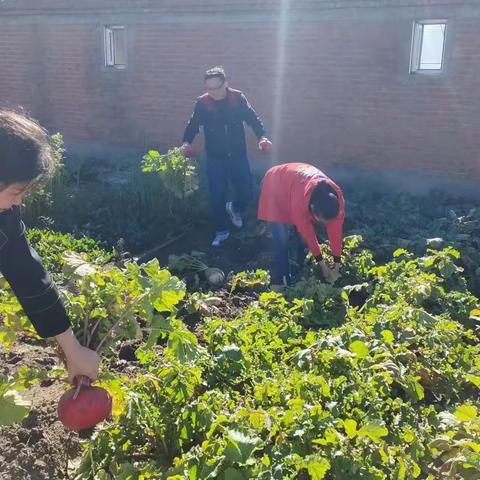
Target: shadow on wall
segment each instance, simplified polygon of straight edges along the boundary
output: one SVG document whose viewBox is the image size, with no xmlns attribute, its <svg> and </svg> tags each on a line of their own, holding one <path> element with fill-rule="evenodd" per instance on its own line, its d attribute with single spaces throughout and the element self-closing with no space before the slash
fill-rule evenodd
<svg viewBox="0 0 480 480">
<path fill-rule="evenodd" d="M 480 199 L 480 189 L 477 181 L 467 181 L 449 176 L 436 175 L 424 172 L 412 172 L 380 169 L 371 169 L 355 167 L 351 165 L 323 165 L 319 162 L 313 163 L 340 184 L 364 190 L 383 192 L 406 192 L 417 195 L 427 195 L 433 190 L 441 191 L 454 197 Z M 111 162 L 119 158 L 142 158 L 146 150 L 91 143 L 67 143 L 68 157 L 85 158 L 101 158 Z M 260 155 L 255 151 L 250 150 L 249 155 L 252 170 L 257 177 L 261 177 L 270 167 L 278 163 L 284 163 L 284 159 L 273 156 Z M 161 146 L 155 146 L 158 150 L 162 150 Z M 167 146 L 163 149 L 167 152 Z"/>
</svg>

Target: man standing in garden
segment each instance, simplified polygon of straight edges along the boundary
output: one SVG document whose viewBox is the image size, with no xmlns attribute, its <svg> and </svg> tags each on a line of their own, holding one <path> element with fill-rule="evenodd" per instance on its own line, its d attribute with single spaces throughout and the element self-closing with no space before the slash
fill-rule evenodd
<svg viewBox="0 0 480 480">
<path fill-rule="evenodd" d="M 276 166 L 268 170 L 263 179 L 258 211 L 258 218 L 271 223 L 271 229 L 273 241 L 274 259 L 272 282 L 279 284 L 288 284 L 290 280 L 289 249 L 287 224 L 294 225 L 298 233 L 313 255 L 319 263 L 323 275 L 326 280 L 331 280 L 333 271 L 338 275 L 342 250 L 342 241 L 343 225 L 345 214 L 345 204 L 343 194 L 340 188 L 320 170 L 311 165 L 302 163 L 291 163 Z M 334 266 L 332 270 L 323 257 L 314 227 L 318 223 L 323 223 L 326 227 L 331 250 L 334 260 Z M 303 242 L 301 248 L 304 252 Z"/>
<path fill-rule="evenodd" d="M 206 72 L 204 76 L 207 92 L 198 98 L 195 104 L 193 113 L 187 125 L 183 138 L 182 150 L 187 157 L 192 154 L 191 144 L 202 126 L 203 127 L 207 160 L 207 173 L 210 193 L 211 213 L 216 232 L 212 245 L 218 247 L 229 237 L 228 216 L 235 227 L 239 228 L 243 226 L 242 214 L 246 208 L 251 192 L 251 173 L 247 155 L 244 122 L 251 126 L 259 141 L 259 150 L 268 153 L 271 149 L 271 143 L 267 138 L 263 123 L 242 92 L 231 88 L 227 84 L 225 70 L 221 67 L 214 67 Z M 236 200 L 230 202 L 228 197 L 229 181 L 232 184 Z"/>
</svg>

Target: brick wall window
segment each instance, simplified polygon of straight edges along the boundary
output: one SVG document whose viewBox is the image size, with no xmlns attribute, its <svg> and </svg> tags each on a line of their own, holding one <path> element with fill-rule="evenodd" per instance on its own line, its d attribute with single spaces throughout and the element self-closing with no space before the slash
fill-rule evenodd
<svg viewBox="0 0 480 480">
<path fill-rule="evenodd" d="M 126 43 L 125 26 L 104 26 L 104 42 L 105 64 L 108 67 L 122 69 L 126 67 Z"/>
<path fill-rule="evenodd" d="M 410 67 L 410 72 L 412 73 L 424 71 L 439 72 L 444 68 L 444 55 L 445 43 L 446 21 L 425 20 L 427 21 L 418 21 L 414 23 L 412 41 L 412 45 Z"/>
</svg>

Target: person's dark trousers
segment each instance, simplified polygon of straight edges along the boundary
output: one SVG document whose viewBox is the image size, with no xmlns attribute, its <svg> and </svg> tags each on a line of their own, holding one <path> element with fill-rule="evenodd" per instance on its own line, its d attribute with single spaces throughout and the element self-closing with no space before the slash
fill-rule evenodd
<svg viewBox="0 0 480 480">
<path fill-rule="evenodd" d="M 246 157 L 238 160 L 232 160 L 229 165 L 230 177 L 234 194 L 233 209 L 237 212 L 243 215 L 250 200 L 252 192 L 252 177 L 248 159 Z"/>
<path fill-rule="evenodd" d="M 289 249 L 290 253 L 290 257 L 292 261 L 293 265 L 290 266 L 290 271 L 292 276 L 296 275 L 303 269 L 308 250 L 304 241 L 301 237 L 295 227 L 291 240 L 291 246 Z"/>
<path fill-rule="evenodd" d="M 272 236 L 273 249 L 272 282 L 274 284 L 286 284 L 290 283 L 289 249 L 288 248 L 289 235 L 287 225 L 279 223 L 271 223 L 270 225 Z"/>
<path fill-rule="evenodd" d="M 228 200 L 229 180 L 232 185 L 234 193 L 234 209 L 239 213 L 243 213 L 247 205 L 251 195 L 252 185 L 252 179 L 248 159 L 243 158 L 232 160 L 207 160 L 207 172 L 210 194 L 210 201 L 212 221 L 217 232 L 228 230 L 229 221 L 226 209 L 226 204 Z"/>
<path fill-rule="evenodd" d="M 291 283 L 292 277 L 292 273 L 296 273 L 303 267 L 304 262 L 306 255 L 305 245 L 299 234 L 295 231 L 291 243 L 289 239 L 289 229 L 287 225 L 279 223 L 270 223 L 273 246 L 272 283 L 277 284 L 287 284 Z M 293 259 L 296 264 L 295 272 L 293 272 L 290 265 L 289 250 L 293 255 Z M 289 241 L 291 244 L 289 247 Z"/>
</svg>

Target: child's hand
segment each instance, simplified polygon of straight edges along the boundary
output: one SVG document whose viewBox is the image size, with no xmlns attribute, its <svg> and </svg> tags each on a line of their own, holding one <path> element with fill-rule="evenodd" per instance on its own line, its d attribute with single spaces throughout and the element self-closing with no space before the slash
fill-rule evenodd
<svg viewBox="0 0 480 480">
<path fill-rule="evenodd" d="M 67 363 L 68 377 L 67 381 L 73 385 L 74 378 L 78 376 L 84 376 L 89 378 L 93 383 L 97 378 L 100 359 L 99 355 L 95 351 L 79 345 L 79 349 L 69 356 L 67 356 Z"/>
<path fill-rule="evenodd" d="M 56 338 L 65 355 L 68 373 L 68 382 L 72 384 L 75 377 L 78 376 L 87 376 L 91 381 L 95 381 L 98 375 L 98 371 L 100 360 L 100 356 L 94 351 L 80 345 L 72 330 L 68 329 L 67 331 L 55 337 Z"/>
</svg>

